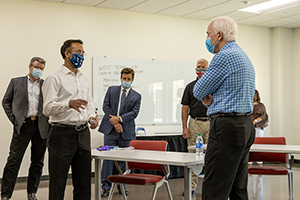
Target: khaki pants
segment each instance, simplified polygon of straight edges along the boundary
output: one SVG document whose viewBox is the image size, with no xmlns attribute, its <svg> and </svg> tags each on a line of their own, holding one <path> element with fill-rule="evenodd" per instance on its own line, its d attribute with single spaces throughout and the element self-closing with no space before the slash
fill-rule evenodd
<svg viewBox="0 0 300 200">
<path fill-rule="evenodd" d="M 204 141 L 204 144 L 207 144 L 209 135 L 210 121 L 206 121 L 196 120 L 192 118 L 190 118 L 189 125 L 190 134 L 191 134 L 190 138 L 187 139 L 188 143 L 188 146 L 191 146 L 196 144 L 196 139 L 199 133 L 200 133 Z M 198 176 L 196 175 L 192 172 L 192 190 L 195 190 L 197 186 L 198 182 Z M 194 153 L 197 151 L 189 149 L 189 153 Z"/>
</svg>

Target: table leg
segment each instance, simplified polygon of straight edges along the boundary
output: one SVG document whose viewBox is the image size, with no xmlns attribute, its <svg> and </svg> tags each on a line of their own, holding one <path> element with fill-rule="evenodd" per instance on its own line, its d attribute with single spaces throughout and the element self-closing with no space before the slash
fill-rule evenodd
<svg viewBox="0 0 300 200">
<path fill-rule="evenodd" d="M 184 200 L 191 200 L 192 196 L 191 195 L 191 168 L 187 166 L 185 166 L 184 169 Z"/>
<path fill-rule="evenodd" d="M 101 159 L 95 159 L 95 200 L 101 200 Z"/>
</svg>

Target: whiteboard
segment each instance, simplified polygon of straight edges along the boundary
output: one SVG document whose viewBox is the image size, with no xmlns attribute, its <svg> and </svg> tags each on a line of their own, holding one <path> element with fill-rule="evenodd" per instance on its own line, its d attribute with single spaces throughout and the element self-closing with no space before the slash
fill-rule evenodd
<svg viewBox="0 0 300 200">
<path fill-rule="evenodd" d="M 104 97 L 109 86 L 116 85 L 121 85 L 120 74 L 121 70 L 126 67 L 130 67 L 135 71 L 135 75 L 132 88 L 141 94 L 142 98 L 140 112 L 136 120 L 137 125 L 174 124 L 181 124 L 181 99 L 185 86 L 190 82 L 196 79 L 195 68 L 196 62 L 161 61 L 157 60 L 147 59 L 108 58 L 102 57 L 93 57 L 93 97 L 95 104 L 95 108 L 98 109 L 98 115 L 104 115 L 102 108 Z"/>
</svg>

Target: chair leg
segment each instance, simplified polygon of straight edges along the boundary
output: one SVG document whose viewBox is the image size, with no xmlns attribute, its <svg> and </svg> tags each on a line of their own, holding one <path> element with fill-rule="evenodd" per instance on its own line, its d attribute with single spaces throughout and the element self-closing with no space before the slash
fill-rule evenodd
<svg viewBox="0 0 300 200">
<path fill-rule="evenodd" d="M 289 200 L 293 200 L 293 171 L 290 170 L 288 174 L 289 189 Z"/>
<path fill-rule="evenodd" d="M 165 181 L 164 183 L 166 187 L 168 194 L 170 200 L 173 200 L 170 188 L 168 181 Z"/>
<path fill-rule="evenodd" d="M 122 183 L 121 185 L 120 183 L 120 186 L 121 192 L 124 198 L 124 200 L 127 200 L 126 193 L 125 195 L 125 190 Z"/>
<path fill-rule="evenodd" d="M 108 200 L 112 200 L 113 195 L 116 184 L 114 183 L 113 182 L 109 193 Z"/>
<path fill-rule="evenodd" d="M 150 199 L 155 200 L 156 195 L 158 187 L 158 184 L 155 184 L 155 186 L 153 190 L 152 198 Z"/>
</svg>

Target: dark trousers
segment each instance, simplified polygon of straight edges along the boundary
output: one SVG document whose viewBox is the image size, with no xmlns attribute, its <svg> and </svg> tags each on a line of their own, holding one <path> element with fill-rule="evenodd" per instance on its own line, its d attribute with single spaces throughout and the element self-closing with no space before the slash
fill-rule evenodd
<svg viewBox="0 0 300 200">
<path fill-rule="evenodd" d="M 42 172 L 44 158 L 44 154 L 46 149 L 46 139 L 42 139 L 39 132 L 38 127 L 38 120 L 35 121 L 26 121 L 22 126 L 20 130 L 20 134 L 18 134 L 14 126 L 13 135 L 10 146 L 10 150 L 6 165 L 3 171 L 1 191 L 1 197 L 6 197 L 11 198 L 15 185 L 17 177 L 24 154 L 30 141 L 31 141 L 31 162 L 27 182 L 27 193 L 36 193 L 39 185 L 40 179 Z"/>
<path fill-rule="evenodd" d="M 49 145 L 48 149 L 49 153 L 49 174 L 50 178 L 49 189 L 49 200 L 64 200 L 64 193 L 66 185 L 67 178 L 70 166 L 72 170 L 72 181 L 74 189 L 73 192 L 73 200 L 91 200 L 91 155 L 90 138 L 90 134 L 89 127 L 81 131 L 76 131 L 75 128 L 69 128 L 52 126 L 50 130 L 49 137 Z"/>
<path fill-rule="evenodd" d="M 231 200 L 248 200 L 247 188 L 248 172 L 248 164 L 249 150 L 255 139 L 255 132 L 251 117 L 249 116 L 233 116 L 220 117 L 212 119 L 210 126 L 210 130 L 207 150 L 205 155 L 204 178 L 202 190 L 202 200 L 227 200 L 229 196 Z"/>
<path fill-rule="evenodd" d="M 103 163 L 102 167 L 101 176 L 102 189 L 104 189 L 108 190 L 111 188 L 111 184 L 108 180 L 108 176 L 112 175 L 113 174 L 118 174 L 117 170 L 116 169 L 112 160 L 104 160 Z M 124 147 L 128 147 L 131 140 L 124 140 L 121 135 L 121 134 L 116 132 L 114 128 L 113 129 L 109 135 L 105 135 L 104 138 L 104 145 L 115 146 Z M 126 170 L 126 166 L 125 162 L 121 161 L 119 162 L 118 162 L 122 172 L 125 172 Z"/>
</svg>

